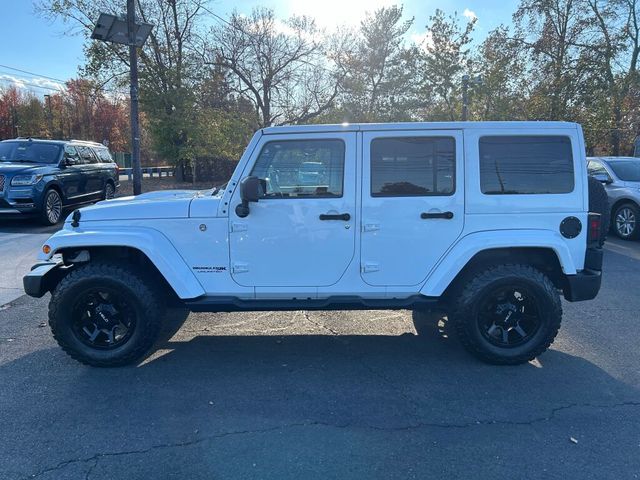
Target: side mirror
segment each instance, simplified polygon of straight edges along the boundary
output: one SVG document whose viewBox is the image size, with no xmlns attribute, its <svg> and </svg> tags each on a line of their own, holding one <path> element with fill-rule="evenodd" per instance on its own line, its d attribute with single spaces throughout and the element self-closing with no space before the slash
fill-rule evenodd
<svg viewBox="0 0 640 480">
<path fill-rule="evenodd" d="M 606 174 L 601 173 L 597 173 L 592 175 L 596 180 L 604 184 L 611 184 L 612 182 L 611 178 Z"/>
<path fill-rule="evenodd" d="M 266 181 L 254 176 L 247 176 L 240 183 L 240 195 L 242 202 L 241 204 L 237 205 L 235 210 L 237 215 L 242 218 L 247 217 L 250 211 L 249 206 L 249 202 L 258 202 L 260 198 L 263 198 L 266 190 Z"/>
<path fill-rule="evenodd" d="M 65 166 L 72 166 L 77 164 L 78 162 L 72 157 L 65 156 L 62 162 L 62 165 Z"/>
</svg>

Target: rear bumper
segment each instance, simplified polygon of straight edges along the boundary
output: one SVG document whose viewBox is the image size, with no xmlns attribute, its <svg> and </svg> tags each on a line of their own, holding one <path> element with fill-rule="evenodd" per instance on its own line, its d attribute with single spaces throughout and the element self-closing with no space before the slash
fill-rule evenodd
<svg viewBox="0 0 640 480">
<path fill-rule="evenodd" d="M 33 297 L 38 298 L 42 297 L 44 294 L 53 289 L 60 277 L 58 276 L 62 273 L 60 269 L 62 262 L 43 262 L 33 266 L 31 271 L 23 277 L 23 286 L 26 294 Z"/>
<path fill-rule="evenodd" d="M 585 261 L 585 268 L 575 275 L 566 275 L 566 285 L 564 289 L 564 296 L 566 300 L 572 302 L 590 300 L 595 298 L 600 290 L 602 277 L 602 266 L 603 252 L 601 248 L 588 248 L 586 252 Z"/>
</svg>

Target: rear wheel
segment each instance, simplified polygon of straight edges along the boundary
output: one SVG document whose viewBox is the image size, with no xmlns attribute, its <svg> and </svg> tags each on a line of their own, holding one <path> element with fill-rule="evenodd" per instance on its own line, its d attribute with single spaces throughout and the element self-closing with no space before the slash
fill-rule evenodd
<svg viewBox="0 0 640 480">
<path fill-rule="evenodd" d="M 159 334 L 165 310 L 162 297 L 154 286 L 153 282 L 126 265 L 99 263 L 88 263 L 75 268 L 60 282 L 54 291 L 49 306 L 49 323 L 54 337 L 64 351 L 79 362 L 93 366 L 106 367 L 122 366 L 140 360 L 154 344 Z"/>
<path fill-rule="evenodd" d="M 640 235 L 640 229 L 639 224 L 640 220 L 638 207 L 634 204 L 630 203 L 626 203 L 617 207 L 614 213 L 613 224 L 614 231 L 619 238 L 626 240 L 630 240 L 637 239 Z"/>
<path fill-rule="evenodd" d="M 45 194 L 43 201 L 43 207 L 40 215 L 42 223 L 49 226 L 57 224 L 61 220 L 63 211 L 63 205 L 62 198 L 56 189 L 49 189 Z"/>
<path fill-rule="evenodd" d="M 553 341 L 560 327 L 562 312 L 558 291 L 548 277 L 533 267 L 526 265 L 503 265 L 488 268 L 475 274 L 456 294 L 449 316 L 464 347 L 475 356 L 486 362 L 494 364 L 520 364 L 533 359 L 546 350 Z"/>
<path fill-rule="evenodd" d="M 103 197 L 104 200 L 108 200 L 114 198 L 115 194 L 115 188 L 113 184 L 111 182 L 107 182 L 105 186 Z"/>
</svg>

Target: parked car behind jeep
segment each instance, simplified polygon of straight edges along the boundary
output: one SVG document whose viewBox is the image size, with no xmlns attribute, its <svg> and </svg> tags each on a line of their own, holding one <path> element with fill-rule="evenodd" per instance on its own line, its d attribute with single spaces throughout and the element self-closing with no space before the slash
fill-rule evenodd
<svg viewBox="0 0 640 480">
<path fill-rule="evenodd" d="M 588 173 L 603 184 L 608 195 L 611 212 L 611 228 L 616 235 L 625 240 L 631 240 L 640 238 L 640 158 L 630 157 L 588 157 Z"/>
<path fill-rule="evenodd" d="M 118 177 L 118 168 L 106 147 L 95 142 L 42 140 L 30 139 L 16 139 L 0 141 L 0 215 L 18 216 L 27 215 L 37 215 L 45 225 L 55 225 L 61 220 L 65 209 L 95 202 L 113 197 L 119 184 Z"/>
</svg>

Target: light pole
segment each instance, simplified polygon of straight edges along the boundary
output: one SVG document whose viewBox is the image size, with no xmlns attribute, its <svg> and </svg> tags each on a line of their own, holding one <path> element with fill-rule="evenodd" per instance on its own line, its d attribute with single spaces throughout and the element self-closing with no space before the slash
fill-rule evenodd
<svg viewBox="0 0 640 480">
<path fill-rule="evenodd" d="M 126 19 L 109 14 L 101 13 L 90 38 L 94 39 L 126 45 L 129 47 L 130 78 L 130 111 L 131 133 L 131 153 L 133 180 L 133 190 L 135 196 L 141 193 L 141 185 L 142 173 L 140 161 L 140 139 L 138 102 L 139 98 L 138 81 L 137 48 L 142 47 L 151 32 L 153 25 L 146 23 L 136 23 L 135 0 L 127 0 L 127 12 Z"/>
</svg>

